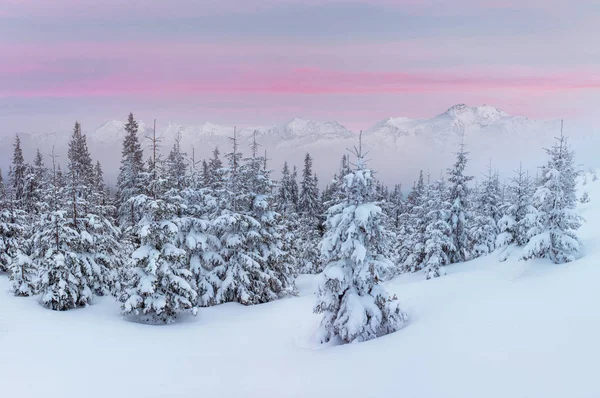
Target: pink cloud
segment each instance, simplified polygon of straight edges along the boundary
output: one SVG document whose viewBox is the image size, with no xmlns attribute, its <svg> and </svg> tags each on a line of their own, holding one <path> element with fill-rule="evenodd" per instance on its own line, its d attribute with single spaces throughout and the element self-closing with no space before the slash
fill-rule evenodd
<svg viewBox="0 0 600 398">
<path fill-rule="evenodd" d="M 0 90 L 0 97 L 84 97 L 107 96 L 137 96 L 141 95 L 158 96 L 189 96 L 205 94 L 267 93 L 272 94 L 360 94 L 457 92 L 500 90 L 535 91 L 539 92 L 600 89 L 600 76 L 570 71 L 552 74 L 508 74 L 500 69 L 488 74 L 469 70 L 455 71 L 395 72 L 375 72 L 328 70 L 307 67 L 286 69 L 265 67 L 261 69 L 254 69 L 241 67 L 219 70 L 217 74 L 198 73 L 192 69 L 164 71 L 141 67 L 135 74 L 117 72 L 95 78 L 82 77 L 65 81 L 50 79 L 35 86 L 31 84 L 16 85 L 11 89 Z"/>
</svg>

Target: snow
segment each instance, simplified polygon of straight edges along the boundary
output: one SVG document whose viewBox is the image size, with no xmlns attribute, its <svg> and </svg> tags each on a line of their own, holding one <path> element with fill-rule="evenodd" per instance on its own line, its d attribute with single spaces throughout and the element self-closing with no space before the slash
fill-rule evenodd
<svg viewBox="0 0 600 398">
<path fill-rule="evenodd" d="M 300 275 L 297 282 L 300 296 L 254 306 L 228 304 L 200 309 L 197 317 L 188 316 L 168 326 L 153 326 L 125 321 L 119 314 L 119 306 L 109 297 L 99 298 L 87 308 L 63 312 L 48 311 L 33 298 L 12 297 L 7 274 L 0 274 L 0 396 L 61 398 L 180 397 L 210 396 L 219 397 L 412 397 L 503 398 L 510 397 L 579 398 L 600 396 L 596 365 L 600 350 L 597 338 L 600 334 L 600 291 L 597 287 L 600 276 L 600 230 L 600 181 L 586 184 L 591 202 L 579 205 L 586 222 L 578 233 L 583 243 L 584 257 L 569 264 L 555 265 L 547 260 L 518 261 L 521 252 L 514 248 L 506 262 L 498 262 L 498 252 L 476 260 L 447 267 L 448 275 L 427 282 L 421 274 L 404 274 L 383 285 L 390 294 L 396 294 L 410 321 L 403 330 L 368 342 L 338 346 L 317 344 L 315 336 L 321 317 L 312 313 L 318 276 Z"/>
</svg>

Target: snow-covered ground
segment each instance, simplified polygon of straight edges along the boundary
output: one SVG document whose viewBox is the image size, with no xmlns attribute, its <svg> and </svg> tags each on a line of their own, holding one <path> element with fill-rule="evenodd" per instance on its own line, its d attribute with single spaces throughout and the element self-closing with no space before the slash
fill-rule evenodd
<svg viewBox="0 0 600 398">
<path fill-rule="evenodd" d="M 167 326 L 150 326 L 128 322 L 120 318 L 118 305 L 107 297 L 84 309 L 58 313 L 41 307 L 34 298 L 16 298 L 9 295 L 7 275 L 0 275 L 0 397 L 90 398 L 147 397 L 467 397 L 485 398 L 502 397 L 600 397 L 600 386 L 597 382 L 597 362 L 600 355 L 600 231 L 600 181 L 586 185 L 592 202 L 580 207 L 587 222 L 578 233 L 585 246 L 585 258 L 567 265 L 555 265 L 545 261 L 519 262 L 517 251 L 507 262 L 499 263 L 496 255 L 448 267 L 448 276 L 426 282 L 423 275 L 403 275 L 386 284 L 388 289 L 399 297 L 411 320 L 404 330 L 369 342 L 339 346 L 321 346 L 313 340 L 320 318 L 313 314 L 315 276 L 301 276 L 298 281 L 301 296 L 252 307 L 230 304 L 200 310 L 198 318 L 189 317 Z"/>
</svg>

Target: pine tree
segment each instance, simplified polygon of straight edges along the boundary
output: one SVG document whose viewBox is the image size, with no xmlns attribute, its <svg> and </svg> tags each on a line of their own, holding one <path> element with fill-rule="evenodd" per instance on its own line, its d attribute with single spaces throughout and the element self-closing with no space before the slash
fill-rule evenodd
<svg viewBox="0 0 600 398">
<path fill-rule="evenodd" d="M 14 197 L 14 191 L 8 194 L 0 172 L 0 272 L 8 272 L 12 273 L 12 266 L 22 252 L 26 252 L 25 245 L 25 235 L 28 231 L 27 213 L 17 207 Z"/>
<path fill-rule="evenodd" d="M 66 310 L 90 304 L 94 295 L 104 295 L 114 290 L 115 268 L 121 264 L 120 244 L 118 238 L 120 233 L 109 220 L 100 214 L 93 214 L 99 209 L 95 205 L 95 194 L 97 186 L 97 176 L 92 165 L 85 137 L 81 132 L 81 126 L 76 122 L 69 146 L 68 157 L 68 170 L 63 186 L 59 180 L 54 157 L 52 192 L 47 194 L 52 207 L 44 214 L 34 228 L 34 247 L 31 259 L 40 266 L 40 287 L 43 305 L 55 310 Z"/>
<path fill-rule="evenodd" d="M 181 136 L 179 132 L 173 146 L 167 158 L 166 166 L 167 180 L 167 184 L 168 188 L 175 188 L 181 190 L 185 187 L 188 174 L 188 167 L 186 161 L 186 154 L 181 151 Z"/>
<path fill-rule="evenodd" d="M 287 162 L 284 162 L 281 179 L 279 183 L 279 189 L 277 199 L 278 210 L 281 214 L 286 215 L 294 211 L 293 206 L 291 187 L 291 177 L 289 168 Z"/>
<path fill-rule="evenodd" d="M 97 161 L 93 171 L 92 203 L 91 212 L 95 214 L 101 215 L 114 223 L 116 215 L 116 208 L 110 196 L 110 193 L 104 182 L 104 175 L 101 164 Z"/>
<path fill-rule="evenodd" d="M 183 248 L 187 254 L 186 262 L 193 275 L 194 288 L 197 293 L 197 306 L 204 307 L 216 304 L 216 296 L 220 286 L 220 281 L 215 272 L 215 268 L 224 265 L 224 261 L 220 253 L 221 249 L 219 238 L 215 234 L 212 220 L 217 209 L 217 202 L 214 191 L 207 187 L 200 189 L 192 186 L 185 189 L 182 193 L 183 201 L 186 205 L 184 216 L 179 218 L 177 222 L 180 234 L 178 247 Z"/>
<path fill-rule="evenodd" d="M 223 181 L 223 164 L 220 158 L 220 152 L 217 146 L 213 151 L 213 157 L 208 161 L 204 178 L 204 185 L 214 190 L 220 189 L 223 187 L 220 185 Z"/>
<path fill-rule="evenodd" d="M 173 195 L 178 190 L 167 190 L 168 182 L 164 175 L 164 168 L 160 161 L 153 157 L 145 177 L 149 181 L 148 194 L 141 194 L 130 199 L 136 207 L 141 209 L 142 218 L 133 229 L 139 245 L 132 254 L 133 266 L 121 297 L 123 314 L 131 316 L 145 322 L 173 322 L 179 314 L 190 310 L 196 315 L 197 294 L 194 288 L 193 275 L 189 268 L 186 250 L 180 247 L 180 216 L 182 212 L 180 198 Z"/>
<path fill-rule="evenodd" d="M 426 275 L 426 279 L 432 279 L 444 275 L 445 271 L 444 267 L 450 263 L 450 259 L 449 255 L 454 251 L 453 243 L 451 237 L 451 228 L 449 223 L 450 215 L 450 205 L 446 200 L 446 188 L 444 180 L 440 179 L 435 185 L 428 190 L 427 200 L 426 229 L 425 227 L 424 238 L 425 242 L 423 251 L 424 255 L 422 267 Z"/>
<path fill-rule="evenodd" d="M 298 203 L 299 215 L 298 230 L 295 253 L 298 259 L 299 272 L 315 274 L 321 272 L 323 268 L 323 264 L 320 258 L 320 252 L 318 246 L 322 236 L 321 204 L 319 200 L 318 180 L 316 174 L 313 174 L 312 167 L 312 157 L 307 153 L 305 157 L 300 188 L 300 194 Z"/>
<path fill-rule="evenodd" d="M 393 230 L 399 230 L 401 226 L 401 217 L 405 210 L 405 205 L 402 190 L 402 184 L 396 184 L 393 190 L 390 195 L 390 209 L 389 216 L 392 222 Z"/>
<path fill-rule="evenodd" d="M 526 171 L 520 166 L 516 172 L 516 176 L 511 179 L 512 184 L 509 188 L 509 202 L 505 207 L 503 216 L 498 223 L 500 233 L 495 244 L 499 247 L 514 244 L 521 246 L 525 245 L 528 241 L 528 232 L 532 225 L 530 225 L 536 211 L 532 204 L 532 199 L 534 192 L 533 182 Z"/>
<path fill-rule="evenodd" d="M 117 183 L 117 196 L 118 218 L 119 225 L 124 229 L 134 226 L 140 218 L 139 213 L 130 199 L 142 193 L 144 189 L 141 179 L 141 175 L 144 171 L 143 152 L 138 139 L 138 125 L 132 113 L 130 113 L 124 129 L 126 134 L 122 146 L 122 156 Z"/>
<path fill-rule="evenodd" d="M 81 240 L 81 236 L 73 225 L 73 218 L 60 208 L 65 205 L 65 199 L 56 164 L 56 158 L 53 153 L 53 170 L 52 185 L 46 191 L 46 196 L 51 204 L 47 212 L 43 213 L 33 229 L 33 247 L 31 259 L 39 268 L 39 291 L 42 295 L 41 300 L 43 305 L 51 309 L 61 311 L 88 305 L 92 298 L 91 281 L 88 280 L 89 274 L 85 263 L 79 253 L 72 249 L 78 246 Z"/>
<path fill-rule="evenodd" d="M 381 245 L 383 232 L 380 220 L 382 209 L 369 200 L 373 193 L 373 179 L 371 171 L 366 166 L 361 146 L 355 150 L 357 161 L 355 169 L 341 179 L 340 187 L 344 198 L 327 210 L 327 231 L 321 243 L 321 252 L 327 263 L 321 278 L 317 302 L 314 308 L 315 313 L 323 314 L 320 330 L 321 342 L 327 342 L 337 337 L 345 342 L 361 342 L 399 330 L 406 321 L 407 317 L 401 310 L 396 298 L 390 298 L 378 281 L 381 269 L 390 267 L 391 261 L 383 256 L 385 250 Z"/>
<path fill-rule="evenodd" d="M 289 189 L 290 197 L 291 208 L 294 213 L 298 212 L 299 194 L 299 188 L 297 179 L 298 175 L 296 166 L 293 166 L 292 172 L 290 176 L 290 182 L 289 180 L 290 185 Z"/>
<path fill-rule="evenodd" d="M 459 152 L 455 153 L 457 158 L 453 168 L 448 170 L 450 186 L 449 191 L 451 236 L 453 245 L 453 251 L 450 255 L 450 261 L 453 263 L 464 261 L 470 258 L 468 246 L 468 227 L 470 220 L 470 191 L 468 184 L 474 177 L 465 175 L 465 171 L 468 159 L 468 152 L 465 151 L 464 144 L 461 144 Z"/>
<path fill-rule="evenodd" d="M 314 217 L 319 215 L 321 211 L 319 200 L 319 195 L 318 182 L 316 174 L 313 175 L 312 164 L 312 158 L 308 152 L 305 157 L 302 175 L 302 180 L 300 186 L 300 192 L 298 200 L 298 211 L 303 214 L 308 214 Z"/>
<path fill-rule="evenodd" d="M 78 216 L 85 216 L 91 209 L 95 182 L 94 169 L 90 154 L 87 145 L 87 140 L 86 135 L 82 133 L 80 124 L 76 122 L 74 128 L 72 137 L 69 143 L 68 156 L 69 174 L 68 178 L 69 182 L 67 188 L 72 199 L 71 202 L 73 209 L 73 216 L 76 225 Z"/>
<path fill-rule="evenodd" d="M 31 200 L 33 204 L 33 209 L 32 211 L 34 215 L 39 215 L 46 211 L 48 207 L 48 204 L 45 200 L 44 191 L 50 182 L 47 168 L 45 167 L 42 155 L 38 148 L 34 161 L 32 169 L 32 181 L 31 181 L 28 189 L 31 194 Z"/>
<path fill-rule="evenodd" d="M 264 165 L 265 159 L 257 155 L 258 146 L 255 140 L 252 146 L 252 156 L 242 163 L 242 155 L 239 151 L 237 137 L 234 132 L 233 143 L 233 151 L 226 155 L 229 164 L 224 179 L 224 188 L 219 195 L 219 211 L 213 222 L 215 234 L 220 241 L 222 265 L 215 267 L 214 271 L 219 280 L 216 302 L 237 302 L 246 305 L 268 302 L 295 292 L 294 280 L 295 274 L 287 255 L 281 246 L 282 238 L 276 227 L 279 215 L 272 210 L 270 194 L 272 183 L 265 171 Z"/>
<path fill-rule="evenodd" d="M 473 257 L 477 257 L 489 254 L 496 249 L 496 240 L 499 233 L 498 225 L 501 215 L 501 193 L 498 173 L 493 173 L 490 165 L 488 173 L 484 178 L 479 188 L 473 211 L 474 214 L 469 232 L 469 237 L 471 245 L 470 253 Z"/>
<path fill-rule="evenodd" d="M 425 242 L 426 216 L 428 212 L 428 208 L 429 182 L 425 183 L 423 171 L 420 171 L 419 178 L 415 184 L 413 189 L 409 195 L 407 204 L 408 210 L 403 220 L 404 226 L 400 234 L 398 253 L 398 258 L 404 272 L 417 272 L 421 270 L 425 254 Z"/>
<path fill-rule="evenodd" d="M 21 146 L 21 141 L 18 133 L 15 137 L 12 165 L 9 172 L 10 184 L 13 199 L 17 208 L 23 209 L 24 204 L 23 202 L 25 193 L 26 181 L 27 166 L 25 162 Z"/>
<path fill-rule="evenodd" d="M 581 224 L 581 218 L 575 210 L 576 204 L 575 179 L 577 174 L 574 167 L 574 151 L 571 149 L 561 131 L 561 135 L 554 146 L 546 151 L 549 157 L 548 163 L 542 167 L 539 185 L 534 196 L 534 205 L 537 210 L 533 217 L 533 226 L 528 232 L 529 240 L 523 251 L 522 258 L 526 260 L 534 258 L 548 258 L 558 264 L 572 261 L 578 257 L 580 249 L 580 243 L 575 233 Z"/>
</svg>

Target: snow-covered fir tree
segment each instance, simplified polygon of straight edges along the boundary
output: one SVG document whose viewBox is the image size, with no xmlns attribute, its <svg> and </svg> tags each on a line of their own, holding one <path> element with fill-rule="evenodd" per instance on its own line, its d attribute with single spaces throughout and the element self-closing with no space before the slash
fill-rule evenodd
<svg viewBox="0 0 600 398">
<path fill-rule="evenodd" d="M 322 236 L 322 213 L 319 193 L 317 176 L 313 173 L 312 164 L 312 157 L 307 153 L 304 160 L 304 165 L 302 173 L 302 180 L 300 186 L 300 193 L 298 205 L 299 211 L 299 219 L 297 235 L 298 250 L 297 251 L 299 271 L 303 273 L 318 273 L 322 271 L 323 264 L 320 258 L 320 252 L 318 246 Z"/>
<path fill-rule="evenodd" d="M 13 196 L 13 192 L 8 193 L 5 186 L 0 171 L 0 272 L 8 272 L 12 274 L 14 263 L 22 253 L 26 253 L 26 235 L 28 232 L 28 224 L 27 213 L 17 207 L 17 203 Z"/>
<path fill-rule="evenodd" d="M 213 151 L 213 155 L 206 164 L 206 167 L 204 168 L 203 179 L 204 186 L 211 188 L 213 190 L 217 190 L 222 188 L 224 170 L 223 169 L 223 163 L 220 157 L 220 150 L 216 146 Z"/>
<path fill-rule="evenodd" d="M 224 187 L 218 195 L 218 213 L 213 222 L 215 234 L 218 238 L 221 248 L 222 265 L 215 267 L 214 271 L 220 280 L 216 299 L 216 303 L 229 302 L 238 302 L 245 305 L 262 303 L 295 293 L 294 279 L 295 273 L 287 255 L 281 246 L 282 240 L 275 226 L 279 217 L 272 209 L 270 193 L 272 182 L 264 170 L 264 158 L 257 156 L 256 141 L 252 147 L 252 156 L 244 161 L 238 147 L 238 139 L 234 132 L 232 152 L 226 155 L 228 165 L 224 179 Z"/>
<path fill-rule="evenodd" d="M 33 226 L 33 239 L 31 259 L 38 266 L 39 278 L 39 291 L 41 295 L 41 303 L 48 308 L 55 310 L 67 310 L 82 306 L 88 305 L 92 298 L 91 281 L 88 280 L 89 273 L 82 273 L 85 268 L 85 264 L 81 259 L 80 254 L 73 250 L 73 246 L 77 246 L 81 237 L 73 226 L 73 220 L 62 207 L 66 204 L 62 183 L 59 177 L 55 157 L 53 153 L 52 184 L 45 191 L 45 195 L 50 205 Z"/>
<path fill-rule="evenodd" d="M 427 203 L 426 226 L 424 234 L 424 240 L 425 242 L 423 250 L 424 255 L 421 267 L 426 275 L 426 279 L 436 278 L 445 274 L 445 266 L 450 263 L 450 255 L 454 250 L 451 234 L 449 204 L 446 199 L 447 187 L 442 177 L 431 187 L 427 191 L 426 199 Z"/>
<path fill-rule="evenodd" d="M 428 207 L 429 182 L 425 183 L 423 171 L 421 171 L 418 179 L 408 197 L 407 210 L 403 217 L 402 224 L 402 228 L 397 238 L 398 251 L 398 260 L 401 265 L 404 272 L 417 272 L 421 270 L 425 254 L 424 250 L 425 246 L 425 242 L 426 216 L 428 212 Z"/>
<path fill-rule="evenodd" d="M 471 245 L 470 253 L 472 257 L 477 257 L 489 254 L 496 249 L 496 241 L 499 231 L 498 226 L 501 216 L 501 191 L 498 173 L 492 171 L 491 164 L 485 176 L 476 193 L 472 211 L 473 215 L 469 232 L 469 237 Z"/>
<path fill-rule="evenodd" d="M 53 161 L 53 183 L 46 195 L 51 206 L 34 226 L 34 242 L 31 259 L 40 266 L 40 291 L 42 295 L 42 303 L 49 308 L 56 310 L 66 310 L 90 304 L 94 295 L 105 295 L 113 290 L 115 268 L 120 264 L 119 239 L 120 232 L 102 215 L 93 213 L 94 209 L 93 203 L 95 188 L 94 170 L 85 137 L 82 133 L 80 124 L 76 122 L 69 145 L 68 158 L 68 173 L 64 177 L 64 182 L 59 180 L 54 158 Z"/>
<path fill-rule="evenodd" d="M 216 193 L 208 187 L 202 188 L 198 185 L 192 185 L 183 190 L 182 199 L 185 204 L 185 210 L 182 216 L 176 221 L 180 232 L 178 246 L 186 251 L 186 261 L 193 276 L 194 288 L 197 293 L 197 307 L 204 307 L 216 304 L 216 298 L 221 282 L 214 269 L 225 264 L 220 252 L 221 248 L 219 239 L 215 234 L 215 229 L 211 223 L 217 209 Z"/>
<path fill-rule="evenodd" d="M 465 149 L 464 144 L 460 144 L 460 149 L 456 154 L 456 161 L 453 168 L 448 169 L 449 179 L 449 184 L 450 220 L 452 242 L 453 251 L 450 255 L 450 261 L 453 263 L 464 261 L 470 258 L 468 235 L 468 228 L 471 216 L 470 190 L 467 184 L 475 177 L 465 175 L 465 171 L 468 160 L 468 153 Z"/>
<path fill-rule="evenodd" d="M 313 311 L 323 315 L 319 333 L 322 343 L 338 338 L 345 342 L 359 342 L 369 340 L 395 331 L 401 328 L 408 318 L 401 310 L 397 299 L 389 296 L 379 282 L 381 269 L 390 268 L 391 261 L 383 256 L 385 248 L 381 247 L 383 233 L 380 218 L 382 214 L 381 208 L 369 200 L 373 193 L 373 177 L 371 171 L 366 166 L 361 146 L 354 151 L 357 158 L 355 169 L 340 179 L 340 186 L 344 198 L 329 208 L 327 212 L 327 231 L 321 243 L 322 256 L 328 262 L 321 277 L 317 301 Z"/>
<path fill-rule="evenodd" d="M 561 136 L 557 138 L 554 147 L 545 150 L 549 157 L 548 163 L 541 168 L 540 183 L 535 193 L 533 200 L 536 211 L 533 216 L 532 227 L 528 232 L 529 240 L 523 251 L 522 258 L 526 260 L 534 258 L 547 258 L 556 263 L 563 263 L 573 261 L 579 256 L 580 248 L 580 242 L 575 232 L 581 226 L 581 219 L 576 210 L 577 199 L 575 189 L 575 181 L 577 174 L 574 164 L 574 152 L 568 144 L 567 139 L 561 132 Z"/>
<path fill-rule="evenodd" d="M 166 168 L 167 188 L 181 190 L 187 185 L 188 171 L 188 165 L 186 161 L 186 154 L 182 151 L 181 144 L 181 135 L 179 132 L 173 146 L 166 160 Z"/>
<path fill-rule="evenodd" d="M 182 313 L 190 311 L 196 314 L 197 293 L 194 288 L 193 275 L 190 269 L 186 250 L 180 247 L 180 233 L 179 216 L 182 212 L 180 198 L 174 196 L 173 190 L 167 190 L 168 184 L 162 165 L 153 158 L 145 177 L 148 182 L 147 193 L 138 195 L 130 199 L 135 207 L 141 209 L 142 217 L 132 231 L 139 245 L 132 254 L 132 266 L 127 283 L 124 284 L 124 292 L 121 297 L 123 314 L 145 322 L 172 322 Z"/>
<path fill-rule="evenodd" d="M 531 223 L 535 217 L 536 210 L 532 204 L 534 189 L 532 180 L 527 172 L 520 166 L 511 180 L 512 184 L 508 189 L 508 200 L 503 212 L 504 214 L 498 223 L 499 229 L 499 234 L 496 243 L 497 247 L 507 246 L 513 244 L 520 246 L 524 245 L 529 241 L 528 232 L 532 226 Z"/>
<path fill-rule="evenodd" d="M 141 179 L 141 175 L 144 170 L 143 151 L 139 142 L 138 135 L 138 124 L 131 112 L 128 117 L 128 121 L 125 127 L 125 136 L 122 147 L 122 153 L 121 163 L 117 180 L 117 194 L 116 200 L 118 211 L 118 222 L 123 230 L 136 224 L 140 217 L 139 213 L 135 207 L 134 201 L 128 200 L 144 192 L 144 188 Z"/>
<path fill-rule="evenodd" d="M 292 178 L 289 167 L 287 161 L 284 164 L 281 174 L 281 178 L 279 182 L 279 186 L 277 198 L 277 202 L 278 212 L 285 216 L 296 211 L 295 206 L 293 201 L 292 182 Z"/>
<path fill-rule="evenodd" d="M 15 137 L 15 141 L 13 145 L 13 155 L 12 164 L 9 171 L 10 191 L 15 205 L 19 208 L 23 209 L 24 205 L 23 200 L 24 200 L 26 185 L 27 164 L 25 162 L 21 145 L 21 140 L 18 134 Z"/>
<path fill-rule="evenodd" d="M 35 216 L 39 215 L 46 211 L 48 207 L 44 193 L 48 186 L 51 182 L 49 177 L 48 170 L 44 163 L 43 157 L 39 149 L 38 149 L 35 156 L 33 166 L 31 169 L 32 173 L 29 174 L 32 181 L 28 185 L 28 189 L 33 207 L 32 211 Z"/>
</svg>

